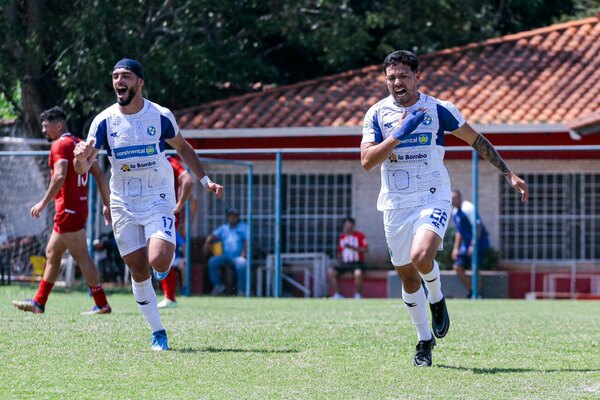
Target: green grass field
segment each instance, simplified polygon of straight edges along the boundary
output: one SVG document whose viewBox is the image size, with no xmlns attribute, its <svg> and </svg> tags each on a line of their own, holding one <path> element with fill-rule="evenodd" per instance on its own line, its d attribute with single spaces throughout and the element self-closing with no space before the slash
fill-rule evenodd
<svg viewBox="0 0 600 400">
<path fill-rule="evenodd" d="M 172 351 L 154 352 L 150 350 L 149 331 L 130 293 L 112 293 L 109 298 L 115 312 L 107 316 L 81 316 L 93 303 L 84 292 L 56 292 L 51 295 L 45 315 L 27 314 L 13 308 L 9 301 L 33 296 L 34 290 L 27 287 L 0 287 L 0 399 L 11 399 L 298 399 L 600 399 L 600 304 L 596 302 L 546 301 L 485 301 L 449 300 L 452 325 L 449 335 L 437 343 L 432 368 L 414 368 L 412 364 L 416 335 L 403 305 L 399 300 L 338 301 L 293 299 L 180 298 L 180 308 L 161 312 L 169 334 Z"/>
</svg>

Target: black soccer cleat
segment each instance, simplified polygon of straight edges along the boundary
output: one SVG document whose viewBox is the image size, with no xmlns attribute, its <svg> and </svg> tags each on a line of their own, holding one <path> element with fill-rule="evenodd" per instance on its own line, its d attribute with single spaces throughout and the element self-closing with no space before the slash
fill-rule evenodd
<svg viewBox="0 0 600 400">
<path fill-rule="evenodd" d="M 430 308 L 432 316 L 432 323 L 433 333 L 437 338 L 441 338 L 445 337 L 449 329 L 450 325 L 450 320 L 447 309 L 445 299 L 446 298 L 442 298 L 439 302 L 430 304 Z"/>
<path fill-rule="evenodd" d="M 416 352 L 414 358 L 414 365 L 418 367 L 430 367 L 432 364 L 432 351 L 436 343 L 435 338 L 432 336 L 431 340 L 425 341 L 423 340 L 419 341 L 416 347 Z"/>
</svg>

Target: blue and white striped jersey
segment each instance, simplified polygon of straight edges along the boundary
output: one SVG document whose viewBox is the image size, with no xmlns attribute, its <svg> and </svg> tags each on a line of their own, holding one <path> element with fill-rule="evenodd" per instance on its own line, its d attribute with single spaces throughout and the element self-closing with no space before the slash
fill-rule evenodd
<svg viewBox="0 0 600 400">
<path fill-rule="evenodd" d="M 96 116 L 92 123 L 87 140 L 95 139 L 95 148 L 106 148 L 111 163 L 110 196 L 111 205 L 123 207 L 132 212 L 149 210 L 155 207 L 169 207 L 174 210 L 176 202 L 173 179 L 173 170 L 165 155 L 165 140 L 176 136 L 179 132 L 174 116 L 168 109 L 144 99 L 144 106 L 138 113 L 129 115 L 121 113 L 117 104 L 112 105 Z"/>
<path fill-rule="evenodd" d="M 364 119 L 362 143 L 380 143 L 389 136 L 400 121 L 405 111 L 411 113 L 423 107 L 428 110 L 425 119 L 413 133 L 403 138 L 388 158 L 381 164 L 381 188 L 378 199 L 377 206 L 379 211 L 420 206 L 439 200 L 451 201 L 451 185 L 448 173 L 443 163 L 445 151 L 444 144 L 444 133 L 454 131 L 463 125 L 465 121 L 459 110 L 452 103 L 419 93 L 419 100 L 413 105 L 405 109 L 395 103 L 391 95 L 371 107 L 367 112 Z"/>
</svg>

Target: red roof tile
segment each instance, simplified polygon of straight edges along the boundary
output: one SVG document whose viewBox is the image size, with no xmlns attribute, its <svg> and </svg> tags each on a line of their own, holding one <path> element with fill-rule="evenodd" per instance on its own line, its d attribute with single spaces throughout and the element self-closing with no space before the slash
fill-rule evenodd
<svg viewBox="0 0 600 400">
<path fill-rule="evenodd" d="M 455 103 L 469 122 L 481 124 L 501 124 L 562 123 L 600 112 L 600 25 L 598 17 L 569 22 L 440 51 L 420 56 L 422 71 L 421 92 Z M 183 129 L 200 129 L 239 128 L 360 126 L 365 112 L 374 103 L 387 95 L 383 76 L 379 64 L 364 68 L 272 89 L 261 93 L 254 93 L 209 103 L 177 112 L 179 123 Z"/>
</svg>

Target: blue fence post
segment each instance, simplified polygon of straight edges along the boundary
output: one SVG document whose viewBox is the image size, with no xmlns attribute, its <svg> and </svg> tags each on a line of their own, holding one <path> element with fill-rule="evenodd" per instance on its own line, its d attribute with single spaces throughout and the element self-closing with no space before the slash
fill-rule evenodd
<svg viewBox="0 0 600 400">
<path fill-rule="evenodd" d="M 478 214 L 478 159 L 479 155 L 476 151 L 472 151 L 472 168 L 473 202 L 475 218 L 475 222 L 472 227 L 473 242 L 472 267 L 472 284 L 471 299 L 477 299 L 479 295 L 478 290 L 478 283 L 479 279 L 478 274 L 479 265 L 478 242 L 479 241 L 478 236 L 477 218 Z"/>
<path fill-rule="evenodd" d="M 252 250 L 252 233 L 253 213 L 252 209 L 253 205 L 253 193 L 253 165 L 249 165 L 247 171 L 248 182 L 247 187 L 247 243 L 247 247 L 246 254 L 247 258 L 246 279 L 246 298 L 250 297 L 251 287 L 251 279 L 252 275 L 251 271 L 252 265 L 252 259 L 253 255 Z"/>
<path fill-rule="evenodd" d="M 186 274 L 184 295 L 188 297 L 191 295 L 191 240 L 190 207 L 190 203 L 188 199 L 185 204 L 185 231 L 185 262 Z M 189 174 L 189 168 L 188 171 Z"/>
<path fill-rule="evenodd" d="M 275 205 L 275 213 L 276 213 L 274 242 L 275 254 L 275 277 L 274 282 L 275 286 L 274 295 L 277 298 L 281 296 L 282 282 L 281 247 L 281 236 L 282 214 L 282 154 L 280 150 L 276 154 L 276 170 Z"/>
</svg>

